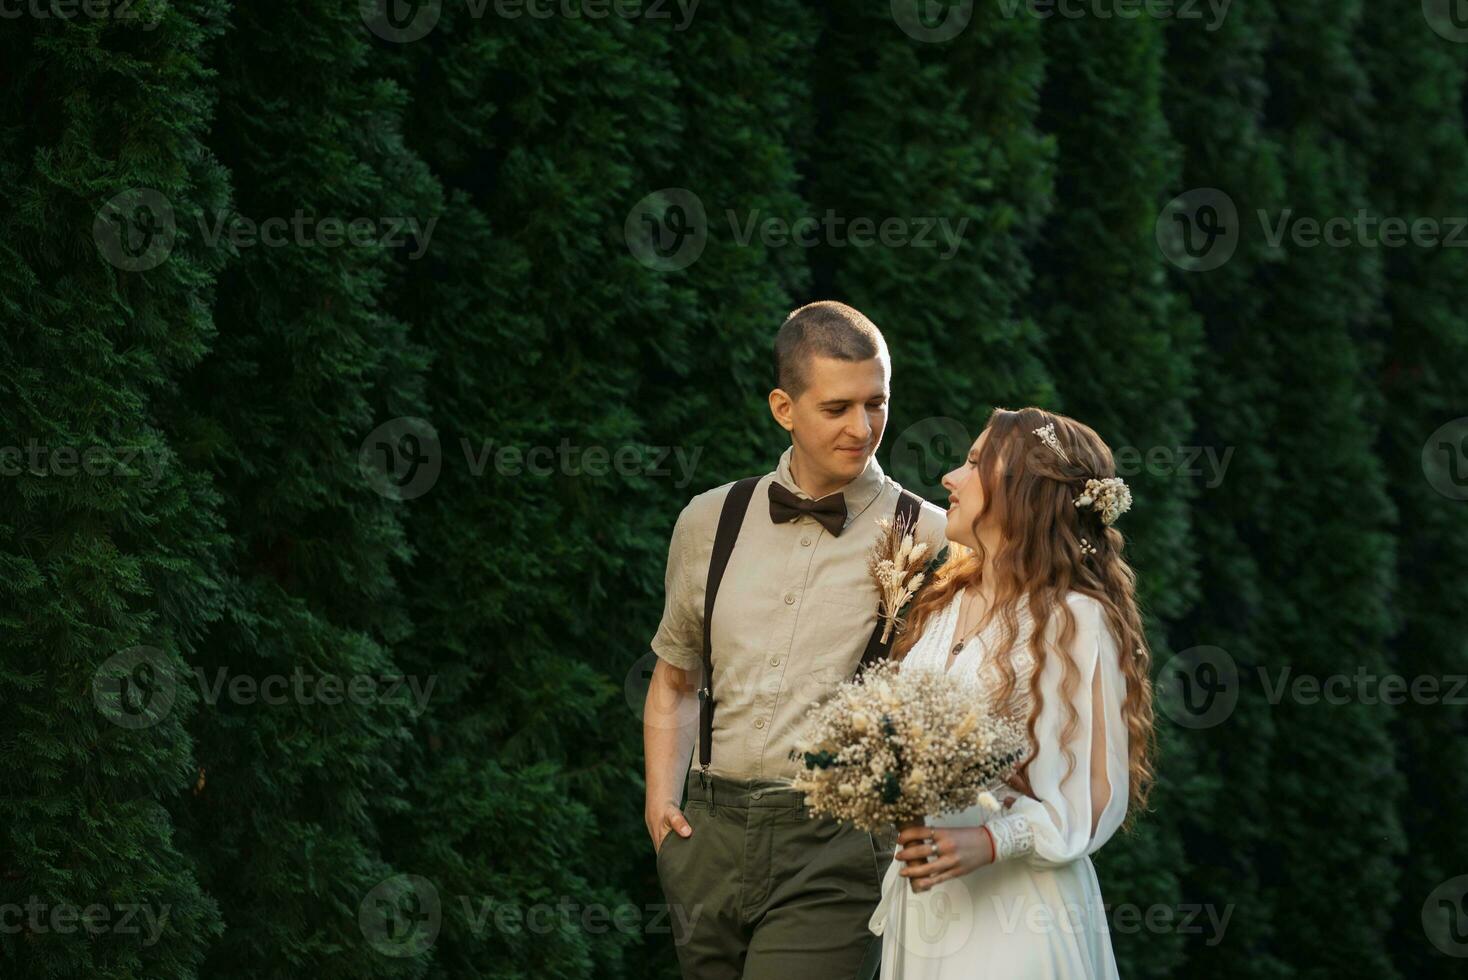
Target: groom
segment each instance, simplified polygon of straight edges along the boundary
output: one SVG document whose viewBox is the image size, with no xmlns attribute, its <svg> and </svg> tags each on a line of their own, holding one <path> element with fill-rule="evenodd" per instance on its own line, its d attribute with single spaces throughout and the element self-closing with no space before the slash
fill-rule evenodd
<svg viewBox="0 0 1468 980">
<path fill-rule="evenodd" d="M 798 772 L 790 756 L 805 711 L 890 648 L 879 643 L 878 594 L 865 565 L 880 519 L 909 514 L 932 555 L 943 548 L 946 514 L 885 477 L 875 457 L 887 419 L 891 362 L 883 336 L 865 316 L 843 303 L 813 302 L 789 314 L 775 338 L 776 384 L 768 399 L 773 417 L 792 437 L 775 470 L 694 496 L 676 522 L 669 548 L 663 618 L 651 645 L 658 658 L 645 707 L 646 819 L 665 896 L 678 910 L 677 950 L 684 980 L 849 980 L 874 976 L 881 948 L 866 926 L 896 843 L 806 812 L 802 794 L 778 782 Z"/>
</svg>

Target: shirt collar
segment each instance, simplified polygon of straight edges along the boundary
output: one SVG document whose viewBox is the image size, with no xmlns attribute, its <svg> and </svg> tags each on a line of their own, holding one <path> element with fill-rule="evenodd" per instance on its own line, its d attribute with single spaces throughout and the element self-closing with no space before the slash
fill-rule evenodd
<svg viewBox="0 0 1468 980">
<path fill-rule="evenodd" d="M 885 475 L 873 452 L 862 472 L 850 482 L 834 492 L 843 494 L 847 509 L 847 527 L 878 497 L 885 483 Z M 776 469 L 775 479 L 798 496 L 805 499 L 811 499 L 809 495 L 797 486 L 791 474 L 791 462 L 793 458 L 793 445 L 782 453 Z"/>
</svg>

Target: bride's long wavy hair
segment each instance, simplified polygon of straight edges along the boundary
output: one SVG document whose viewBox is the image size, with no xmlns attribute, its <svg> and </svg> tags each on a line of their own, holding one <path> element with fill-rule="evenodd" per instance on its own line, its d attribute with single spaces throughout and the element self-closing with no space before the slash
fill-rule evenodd
<svg viewBox="0 0 1468 980">
<path fill-rule="evenodd" d="M 970 465 L 975 465 L 985 501 L 974 523 L 974 540 L 979 541 L 978 527 L 992 519 L 1001 543 L 993 558 L 994 600 L 978 629 L 998 617 L 1002 628 L 995 661 L 1000 679 L 994 695 L 998 706 L 1011 705 L 1018 677 L 1011 658 L 1019 632 L 1019 603 L 1024 596 L 1031 624 L 1028 651 L 1034 662 L 1028 688 L 1030 711 L 1025 723 L 1033 745 L 1038 745 L 1035 726 L 1044 701 L 1038 684 L 1048 656 L 1044 637 L 1053 635 L 1063 660 L 1062 688 L 1068 714 L 1061 736 L 1066 745 L 1078 733 L 1079 717 L 1070 701 L 1081 682 L 1080 670 L 1067 653 L 1077 626 L 1065 597 L 1073 590 L 1100 601 L 1115 642 L 1127 688 L 1122 713 L 1129 735 L 1129 804 L 1125 827 L 1130 829 L 1136 812 L 1145 810 L 1154 777 L 1155 741 L 1151 657 L 1135 596 L 1135 573 L 1123 558 L 1124 536 L 1113 526 L 1104 526 L 1097 511 L 1073 504 L 1089 479 L 1115 476 L 1113 453 L 1090 427 L 1065 416 L 1030 407 L 1014 411 L 996 407 L 985 426 L 988 436 Z M 948 558 L 914 599 L 892 653 L 895 660 L 904 658 L 928 623 L 961 590 L 980 581 L 986 555 L 951 542 Z M 1050 423 L 1070 462 L 1065 461 L 1033 432 Z M 1026 759 L 1011 782 L 1033 797 L 1027 775 L 1033 756 Z M 1058 634 L 1042 628 L 1060 615 Z M 1076 764 L 1074 753 L 1067 748 L 1070 775 Z M 1083 537 L 1096 553 L 1082 554 Z"/>
</svg>

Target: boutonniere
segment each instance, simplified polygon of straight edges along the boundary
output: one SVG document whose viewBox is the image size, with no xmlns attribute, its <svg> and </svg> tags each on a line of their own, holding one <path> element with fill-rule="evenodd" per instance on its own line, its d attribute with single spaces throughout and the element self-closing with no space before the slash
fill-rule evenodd
<svg viewBox="0 0 1468 980">
<path fill-rule="evenodd" d="M 885 623 L 880 642 L 887 643 L 894 629 L 902 631 L 901 611 L 927 578 L 934 566 L 925 562 L 928 550 L 927 542 L 917 542 L 915 530 L 906 519 L 881 518 L 877 522 L 879 533 L 868 559 L 868 569 L 879 590 L 880 600 L 879 614 Z"/>
</svg>

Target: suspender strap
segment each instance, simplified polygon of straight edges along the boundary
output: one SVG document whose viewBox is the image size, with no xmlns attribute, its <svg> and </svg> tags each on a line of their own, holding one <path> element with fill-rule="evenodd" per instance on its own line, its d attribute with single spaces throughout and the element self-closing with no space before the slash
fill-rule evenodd
<svg viewBox="0 0 1468 980">
<path fill-rule="evenodd" d="M 866 648 L 856 669 L 855 676 L 859 676 L 871 665 L 888 657 L 896 637 L 894 633 L 884 645 L 881 640 L 883 625 L 880 614 L 878 620 L 868 641 Z M 909 528 L 914 527 L 920 510 L 920 501 L 918 497 L 904 490 L 900 494 L 894 510 L 894 521 L 905 521 Z"/>
<path fill-rule="evenodd" d="M 724 501 L 716 531 L 709 565 L 704 599 L 703 630 L 703 685 L 699 690 L 700 707 L 699 758 L 701 771 L 706 775 L 711 761 L 713 710 L 711 628 L 714 603 L 747 510 L 760 477 L 750 477 L 734 483 Z M 879 617 L 856 671 L 857 676 L 871 664 L 888 657 L 894 638 L 881 643 L 882 625 Z M 906 491 L 901 491 L 894 510 L 894 519 L 906 522 L 909 527 L 914 526 L 921 506 L 921 499 Z"/>
<path fill-rule="evenodd" d="M 711 760 L 712 724 L 714 702 L 712 692 L 711 625 L 715 599 L 756 485 L 761 477 L 749 477 L 736 482 L 731 487 L 725 499 L 718 522 L 709 565 L 704 601 L 703 628 L 703 686 L 699 689 L 700 713 L 699 753 L 701 770 L 706 774 Z"/>
</svg>

